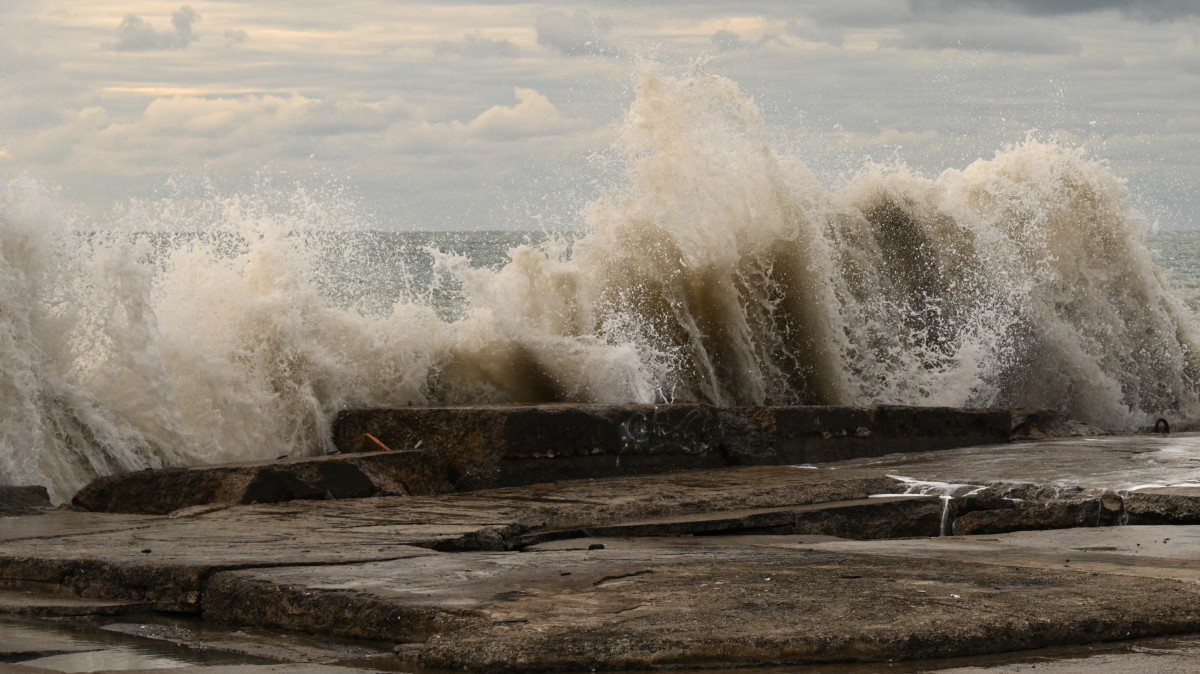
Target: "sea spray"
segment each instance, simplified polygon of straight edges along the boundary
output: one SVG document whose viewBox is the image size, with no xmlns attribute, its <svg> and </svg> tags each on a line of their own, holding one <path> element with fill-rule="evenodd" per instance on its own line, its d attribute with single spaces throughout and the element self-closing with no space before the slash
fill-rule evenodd
<svg viewBox="0 0 1200 674">
<path fill-rule="evenodd" d="M 453 249 L 404 252 L 330 202 L 301 193 L 281 203 L 256 195 L 211 198 L 185 208 L 169 201 L 134 208 L 115 232 L 64 220 L 28 179 L 9 185 L 0 215 L 0 482 L 47 484 L 60 502 L 96 475 L 144 468 L 328 452 L 330 423 L 340 408 L 417 404 L 566 401 L 609 402 L 701 401 L 716 404 L 841 404 L 1030 405 L 1052 407 L 1090 423 L 1117 429 L 1157 416 L 1198 417 L 1196 341 L 1190 324 L 1140 240 L 1145 225 L 1110 167 L 1062 145 L 1030 139 L 963 168 L 929 179 L 900 164 L 869 164 L 843 184 L 827 188 L 797 159 L 774 152 L 755 104 L 733 82 L 698 71 L 675 77 L 647 67 L 612 153 L 620 172 L 581 215 L 582 235 L 511 246 L 503 266 L 473 266 Z M 417 255 L 433 260 L 428 276 L 418 283 L 408 269 Z"/>
</svg>

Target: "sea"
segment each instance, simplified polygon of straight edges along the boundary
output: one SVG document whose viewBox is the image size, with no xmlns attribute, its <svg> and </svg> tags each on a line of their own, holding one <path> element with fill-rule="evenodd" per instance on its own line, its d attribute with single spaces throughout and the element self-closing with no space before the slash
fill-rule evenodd
<svg viewBox="0 0 1200 674">
<path fill-rule="evenodd" d="M 1033 139 L 998 149 L 994 156 L 930 177 L 899 163 L 872 163 L 830 185 L 796 157 L 777 151 L 753 101 L 722 77 L 649 72 L 627 114 L 608 163 L 618 168 L 570 226 L 551 231 L 394 232 L 334 197 L 253 193 L 133 203 L 105 222 L 65 216 L 49 190 L 28 177 L 9 182 L 0 201 L 0 484 L 44 484 L 59 502 L 99 475 L 149 468 L 320 454 L 331 450 L 330 425 L 339 410 L 360 407 L 508 402 L 704 402 L 719 405 L 807 404 L 1024 405 L 1055 408 L 1091 425 L 1120 430 L 1158 418 L 1200 420 L 1200 233 L 1152 231 L 1120 176 L 1106 163 L 1060 143 Z"/>
</svg>

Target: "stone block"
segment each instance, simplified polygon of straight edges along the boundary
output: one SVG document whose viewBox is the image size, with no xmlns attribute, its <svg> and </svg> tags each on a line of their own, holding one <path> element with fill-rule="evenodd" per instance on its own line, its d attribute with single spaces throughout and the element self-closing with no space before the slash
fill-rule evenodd
<svg viewBox="0 0 1200 674">
<path fill-rule="evenodd" d="M 9 515 L 24 514 L 53 507 L 46 488 L 42 486 L 0 486 L 0 516 Z"/>
<path fill-rule="evenodd" d="M 1065 500 L 1042 504 L 1033 504 L 1005 509 L 967 512 L 954 520 L 952 529 L 955 536 L 1006 533 L 1010 532 L 1098 526 L 1115 523 L 1116 513 L 1105 507 L 1100 497 L 1075 500 Z"/>
<path fill-rule="evenodd" d="M 1007 442 L 1011 433 L 1012 413 L 1006 409 L 975 409 L 886 406 L 851 407 L 815 406 L 790 407 L 740 407 L 722 408 L 718 414 L 724 426 L 726 457 L 730 464 L 738 465 L 823 463 L 905 452 L 924 452 L 966 446 Z"/>
<path fill-rule="evenodd" d="M 90 483 L 75 495 L 72 504 L 94 512 L 129 513 L 164 515 L 188 507 L 216 504 L 272 503 L 295 500 L 357 498 L 382 494 L 425 495 L 444 493 L 453 489 L 446 480 L 445 467 L 437 453 L 423 451 L 381 452 L 349 456 L 329 456 L 133 472 L 104 477 Z"/>
<path fill-rule="evenodd" d="M 475 406 L 432 408 L 411 407 L 375 410 L 348 410 L 340 413 L 334 425 L 334 442 L 344 454 L 370 450 L 375 445 L 372 437 L 393 449 L 432 449 L 440 454 L 448 467 L 450 478 L 460 490 L 521 485 L 560 480 L 648 473 L 726 465 L 721 453 L 723 429 L 715 407 L 693 404 L 649 405 L 608 405 L 556 404 L 527 406 Z"/>
<path fill-rule="evenodd" d="M 1200 487 L 1169 487 L 1167 488 L 1149 488 L 1128 493 L 1125 497 L 1124 504 L 1128 524 L 1200 524 Z"/>
</svg>

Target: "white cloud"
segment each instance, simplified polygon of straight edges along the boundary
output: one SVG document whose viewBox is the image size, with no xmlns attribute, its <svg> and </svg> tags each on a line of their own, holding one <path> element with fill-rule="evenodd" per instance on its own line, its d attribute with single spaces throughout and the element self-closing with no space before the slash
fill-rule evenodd
<svg viewBox="0 0 1200 674">
<path fill-rule="evenodd" d="M 217 98 L 174 96 L 154 99 L 135 119 L 123 120 L 99 105 L 82 109 L 65 123 L 44 131 L 16 148 L 21 157 L 43 163 L 68 162 L 110 172 L 134 175 L 161 170 L 161 157 L 202 157 L 209 161 L 241 157 L 296 156 L 319 152 L 327 156 L 362 156 L 387 150 L 410 154 L 441 154 L 479 142 L 494 143 L 561 135 L 582 129 L 582 123 L 561 113 L 546 96 L 533 89 L 516 88 L 516 105 L 494 105 L 467 122 L 454 121 L 437 123 L 418 118 L 415 108 L 396 97 L 374 102 L 346 101 L 290 96 L 259 95 Z"/>
<path fill-rule="evenodd" d="M 137 15 L 130 14 L 125 17 L 118 28 L 118 42 L 106 45 L 111 49 L 118 51 L 139 51 L 184 49 L 199 37 L 193 30 L 193 24 L 200 20 L 200 15 L 188 5 L 184 5 L 172 15 L 171 20 L 174 31 L 158 31 L 150 24 Z"/>
<path fill-rule="evenodd" d="M 18 148 L 20 156 L 41 162 L 74 161 L 96 169 L 133 174 L 156 171 L 163 157 L 183 158 L 190 157 L 219 158 L 267 150 L 285 155 L 298 149 L 309 150 L 315 140 L 346 135 L 382 133 L 393 122 L 411 117 L 411 108 L 396 98 L 371 103 L 312 99 L 301 96 L 280 97 L 267 95 L 232 98 L 211 98 L 180 96 L 154 99 L 137 118 L 123 121 L 102 107 L 84 108 L 66 123 L 42 132 Z"/>
<path fill-rule="evenodd" d="M 496 105 L 480 114 L 466 126 L 472 134 L 491 140 L 509 140 L 526 137 L 556 135 L 579 128 L 579 121 L 564 116 L 546 96 L 533 89 L 515 88 L 515 95 L 519 103 L 512 106 Z"/>
</svg>

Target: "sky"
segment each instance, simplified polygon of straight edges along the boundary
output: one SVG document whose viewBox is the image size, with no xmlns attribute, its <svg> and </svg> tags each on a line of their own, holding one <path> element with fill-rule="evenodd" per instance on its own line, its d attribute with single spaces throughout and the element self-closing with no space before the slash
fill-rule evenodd
<svg viewBox="0 0 1200 674">
<path fill-rule="evenodd" d="M 830 185 L 862 166 L 865 158 L 902 162 L 931 177 L 948 168 L 962 168 L 1032 134 L 1083 148 L 1126 178 L 1137 206 L 1162 229 L 1200 229 L 1200 2 L 1193 0 L 877 0 L 549 4 L 296 0 L 4 0 L 0 5 L 0 180 L 31 175 L 63 205 L 101 221 L 137 201 L 301 189 L 349 201 L 377 227 L 397 230 L 514 229 L 566 226 L 598 188 L 598 157 L 610 146 L 633 96 L 636 73 L 648 61 L 683 70 L 691 64 L 733 80 L 758 103 L 778 153 L 800 158 Z"/>
</svg>

